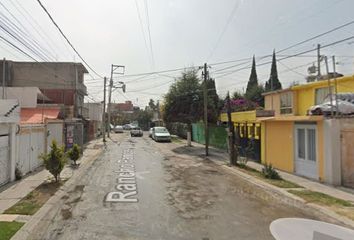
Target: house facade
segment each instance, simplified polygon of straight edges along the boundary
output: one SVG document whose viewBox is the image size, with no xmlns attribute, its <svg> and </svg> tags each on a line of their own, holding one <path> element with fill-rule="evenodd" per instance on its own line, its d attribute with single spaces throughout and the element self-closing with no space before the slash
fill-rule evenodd
<svg viewBox="0 0 354 240">
<path fill-rule="evenodd" d="M 354 76 L 346 76 L 335 79 L 318 81 L 296 86 L 281 90 L 264 93 L 265 103 L 265 108 L 263 112 L 258 110 L 242 112 L 233 112 L 231 116 L 239 142 L 236 144 L 243 150 L 251 140 L 258 144 L 254 145 L 255 160 L 265 164 L 270 164 L 277 169 L 334 185 L 342 185 L 354 188 L 354 140 L 354 116 L 328 117 L 321 115 L 308 115 L 310 107 L 320 104 L 328 95 L 330 91 L 337 89 L 337 93 L 354 93 Z M 221 122 L 227 122 L 227 116 L 224 112 L 220 117 Z"/>
<path fill-rule="evenodd" d="M 81 63 L 67 62 L 26 62 L 6 61 L 5 78 L 6 86 L 13 87 L 38 87 L 43 94 L 47 97 L 46 102 L 43 98 L 43 102 L 63 105 L 65 117 L 72 117 L 67 114 L 72 113 L 74 117 L 78 118 L 82 116 L 87 109 L 84 106 L 84 98 L 87 94 L 87 89 L 84 83 L 84 74 L 88 73 L 87 69 Z M 0 78 L 2 82 L 2 74 Z"/>
<path fill-rule="evenodd" d="M 337 118 L 325 117 L 321 115 L 317 116 L 309 115 L 308 112 L 311 106 L 317 105 L 323 102 L 330 92 L 336 89 L 338 93 L 354 93 L 354 76 L 346 76 L 335 79 L 319 81 L 291 87 L 288 89 L 266 93 L 264 94 L 265 100 L 265 110 L 274 110 L 274 117 L 264 119 L 260 118 L 262 131 L 261 156 L 262 163 L 272 164 L 275 168 L 316 180 L 336 185 L 343 184 L 354 188 L 354 169 L 352 166 L 353 174 L 345 173 L 351 161 L 342 159 L 343 145 L 347 145 L 350 140 L 341 138 L 342 132 L 354 130 L 354 118 L 348 116 Z"/>
</svg>

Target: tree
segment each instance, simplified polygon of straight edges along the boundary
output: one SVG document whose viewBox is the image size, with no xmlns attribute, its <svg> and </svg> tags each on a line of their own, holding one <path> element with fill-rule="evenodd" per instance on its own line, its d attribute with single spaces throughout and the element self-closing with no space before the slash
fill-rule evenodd
<svg viewBox="0 0 354 240">
<path fill-rule="evenodd" d="M 217 122 L 220 112 L 223 106 L 223 104 L 220 105 L 220 100 L 216 90 L 215 80 L 211 78 L 206 81 L 207 85 L 207 92 L 208 100 L 207 104 L 208 104 L 207 110 L 208 108 L 208 122 L 215 123 Z M 203 91 L 204 87 L 204 81 L 201 85 L 201 88 Z"/>
<path fill-rule="evenodd" d="M 72 148 L 68 151 L 68 155 L 71 160 L 75 162 L 74 163 L 76 166 L 76 161 L 80 158 L 81 152 L 80 146 L 78 144 L 74 144 Z"/>
<path fill-rule="evenodd" d="M 253 58 L 251 72 L 248 83 L 247 84 L 246 92 L 246 96 L 251 94 L 249 93 L 256 87 L 258 87 L 258 79 L 256 69 L 255 56 L 253 56 Z"/>
<path fill-rule="evenodd" d="M 239 99 L 244 98 L 243 94 L 239 91 L 235 91 L 232 96 L 232 99 Z"/>
<path fill-rule="evenodd" d="M 203 93 L 201 87 L 200 81 L 197 75 L 197 70 L 193 69 L 189 70 L 182 71 L 182 76 L 176 79 L 176 82 L 172 84 L 168 92 L 165 96 L 164 101 L 164 112 L 163 116 L 165 122 L 181 122 L 190 124 L 201 119 L 203 115 Z"/>
<path fill-rule="evenodd" d="M 282 86 L 278 78 L 277 68 L 276 64 L 276 60 L 275 49 L 273 52 L 272 64 L 271 67 L 271 71 L 269 80 L 266 82 L 265 86 L 265 90 L 266 92 L 271 91 L 282 89 Z"/>
<path fill-rule="evenodd" d="M 150 125 L 153 115 L 152 111 L 146 109 L 144 110 L 140 110 L 138 111 L 136 116 L 134 120 L 136 120 L 141 128 L 147 130 Z"/>
<path fill-rule="evenodd" d="M 49 153 L 40 155 L 40 158 L 43 160 L 45 168 L 54 176 L 56 183 L 60 178 L 60 174 L 63 169 L 67 159 L 63 147 L 58 147 L 57 142 L 53 140 L 51 145 L 51 149 Z"/>
<path fill-rule="evenodd" d="M 152 111 L 157 111 L 157 103 L 156 105 L 153 99 L 150 99 L 148 105 L 149 109 Z"/>
<path fill-rule="evenodd" d="M 254 86 L 248 93 L 249 94 L 245 94 L 245 98 L 258 104 L 259 106 L 264 107 L 264 96 L 262 95 L 265 91 L 263 85 L 256 85 L 258 86 Z"/>
</svg>

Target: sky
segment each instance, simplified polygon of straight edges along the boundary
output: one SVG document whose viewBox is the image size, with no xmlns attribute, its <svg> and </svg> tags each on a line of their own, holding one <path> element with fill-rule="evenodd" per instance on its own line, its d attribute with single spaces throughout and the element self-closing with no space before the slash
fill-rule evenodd
<svg viewBox="0 0 354 240">
<path fill-rule="evenodd" d="M 162 101 L 171 83 L 181 74 L 181 70 L 156 74 L 134 75 L 168 70 L 202 66 L 205 62 L 209 64 L 210 77 L 215 78 L 219 96 L 225 96 L 226 92 L 245 91 L 250 72 L 251 58 L 255 54 L 259 82 L 264 83 L 269 77 L 271 55 L 274 49 L 278 51 L 354 20 L 352 12 L 354 8 L 354 1 L 349 0 L 156 0 L 40 0 L 65 34 L 84 59 L 99 76 L 89 69 L 90 75 L 84 76 L 89 94 L 85 101 L 103 101 L 103 76 L 110 77 L 111 64 L 125 65 L 124 75 L 116 75 L 115 82 L 122 81 L 126 82 L 126 94 L 119 89 L 113 91 L 112 102 L 132 100 L 135 105 L 144 107 L 150 98 Z M 67 61 L 82 62 L 65 41 L 36 0 L 0 0 L 0 21 L 12 21 L 12 26 L 24 29 L 27 36 L 38 44 L 52 61 Z M 316 50 L 302 55 L 278 61 L 279 78 L 284 88 L 293 82 L 304 83 L 308 67 L 316 62 Z M 330 57 L 335 54 L 337 72 L 353 75 L 354 70 L 354 38 L 347 41 L 322 49 L 321 54 Z M 334 32 L 279 53 L 278 59 L 316 48 L 317 44 L 326 45 L 349 37 L 354 36 L 354 23 Z M 32 59 L 0 40 L 0 54 L 7 59 L 24 61 Z M 0 29 L 0 35 L 24 49 L 21 44 Z M 333 71 L 332 61 L 329 61 L 329 70 Z M 37 60 L 42 61 L 39 56 L 34 56 Z M 326 70 L 322 61 L 322 71 Z"/>
</svg>

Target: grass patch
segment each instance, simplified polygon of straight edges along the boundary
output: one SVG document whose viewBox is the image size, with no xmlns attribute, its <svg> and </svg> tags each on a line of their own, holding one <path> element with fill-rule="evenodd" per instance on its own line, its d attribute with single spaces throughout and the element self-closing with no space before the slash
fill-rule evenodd
<svg viewBox="0 0 354 240">
<path fill-rule="evenodd" d="M 11 239 L 11 238 L 24 224 L 25 223 L 15 222 L 17 221 L 9 222 L 4 222 L 0 221 L 0 240 L 6 240 Z"/>
<path fill-rule="evenodd" d="M 265 178 L 263 174 L 255 169 L 252 168 L 246 165 L 238 165 L 239 169 L 244 172 L 253 176 L 268 183 L 273 185 L 277 187 L 284 188 L 302 188 L 301 186 L 295 183 L 282 179 L 269 179 Z"/>
<path fill-rule="evenodd" d="M 47 202 L 49 198 L 55 194 L 55 193 L 63 183 L 63 182 L 53 182 L 49 183 L 44 183 L 40 185 L 26 196 L 14 205 L 6 210 L 5 210 L 4 214 L 13 214 L 28 215 L 32 215 L 36 213 L 44 204 L 46 202 Z"/>
<path fill-rule="evenodd" d="M 326 194 L 309 190 L 304 190 L 300 191 L 294 190 L 290 190 L 287 192 L 289 192 L 304 199 L 307 202 L 312 203 L 316 203 L 321 205 L 330 206 L 350 207 L 354 206 L 351 202 L 333 197 Z"/>
</svg>

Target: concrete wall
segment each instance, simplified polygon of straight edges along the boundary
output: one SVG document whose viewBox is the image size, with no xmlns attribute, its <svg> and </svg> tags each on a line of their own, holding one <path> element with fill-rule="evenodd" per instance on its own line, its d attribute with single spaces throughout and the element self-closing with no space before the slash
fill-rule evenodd
<svg viewBox="0 0 354 240">
<path fill-rule="evenodd" d="M 35 87 L 6 87 L 5 89 L 5 93 L 6 99 L 16 99 L 18 100 L 21 107 L 28 108 L 36 108 L 38 95 L 40 92 L 39 88 Z M 2 87 L 0 87 L 1 96 L 2 94 Z"/>
<path fill-rule="evenodd" d="M 103 104 L 99 103 L 84 103 L 84 107 L 88 108 L 89 114 L 89 119 L 95 121 L 102 121 L 103 108 Z"/>
<path fill-rule="evenodd" d="M 341 185 L 341 165 L 340 161 L 341 157 L 340 148 L 340 122 L 336 119 L 328 119 L 324 121 L 323 125 L 324 131 L 324 147 L 325 145 L 324 152 L 324 170 L 325 182 L 330 184 L 337 185 Z"/>
<path fill-rule="evenodd" d="M 70 89 L 75 88 L 76 80 L 76 68 L 74 63 L 47 63 L 25 62 L 12 62 L 11 77 L 11 81 L 10 86 L 36 86 L 42 89 Z M 83 75 L 84 71 L 81 67 L 77 67 L 78 73 L 78 80 L 77 84 L 83 84 Z"/>
</svg>

